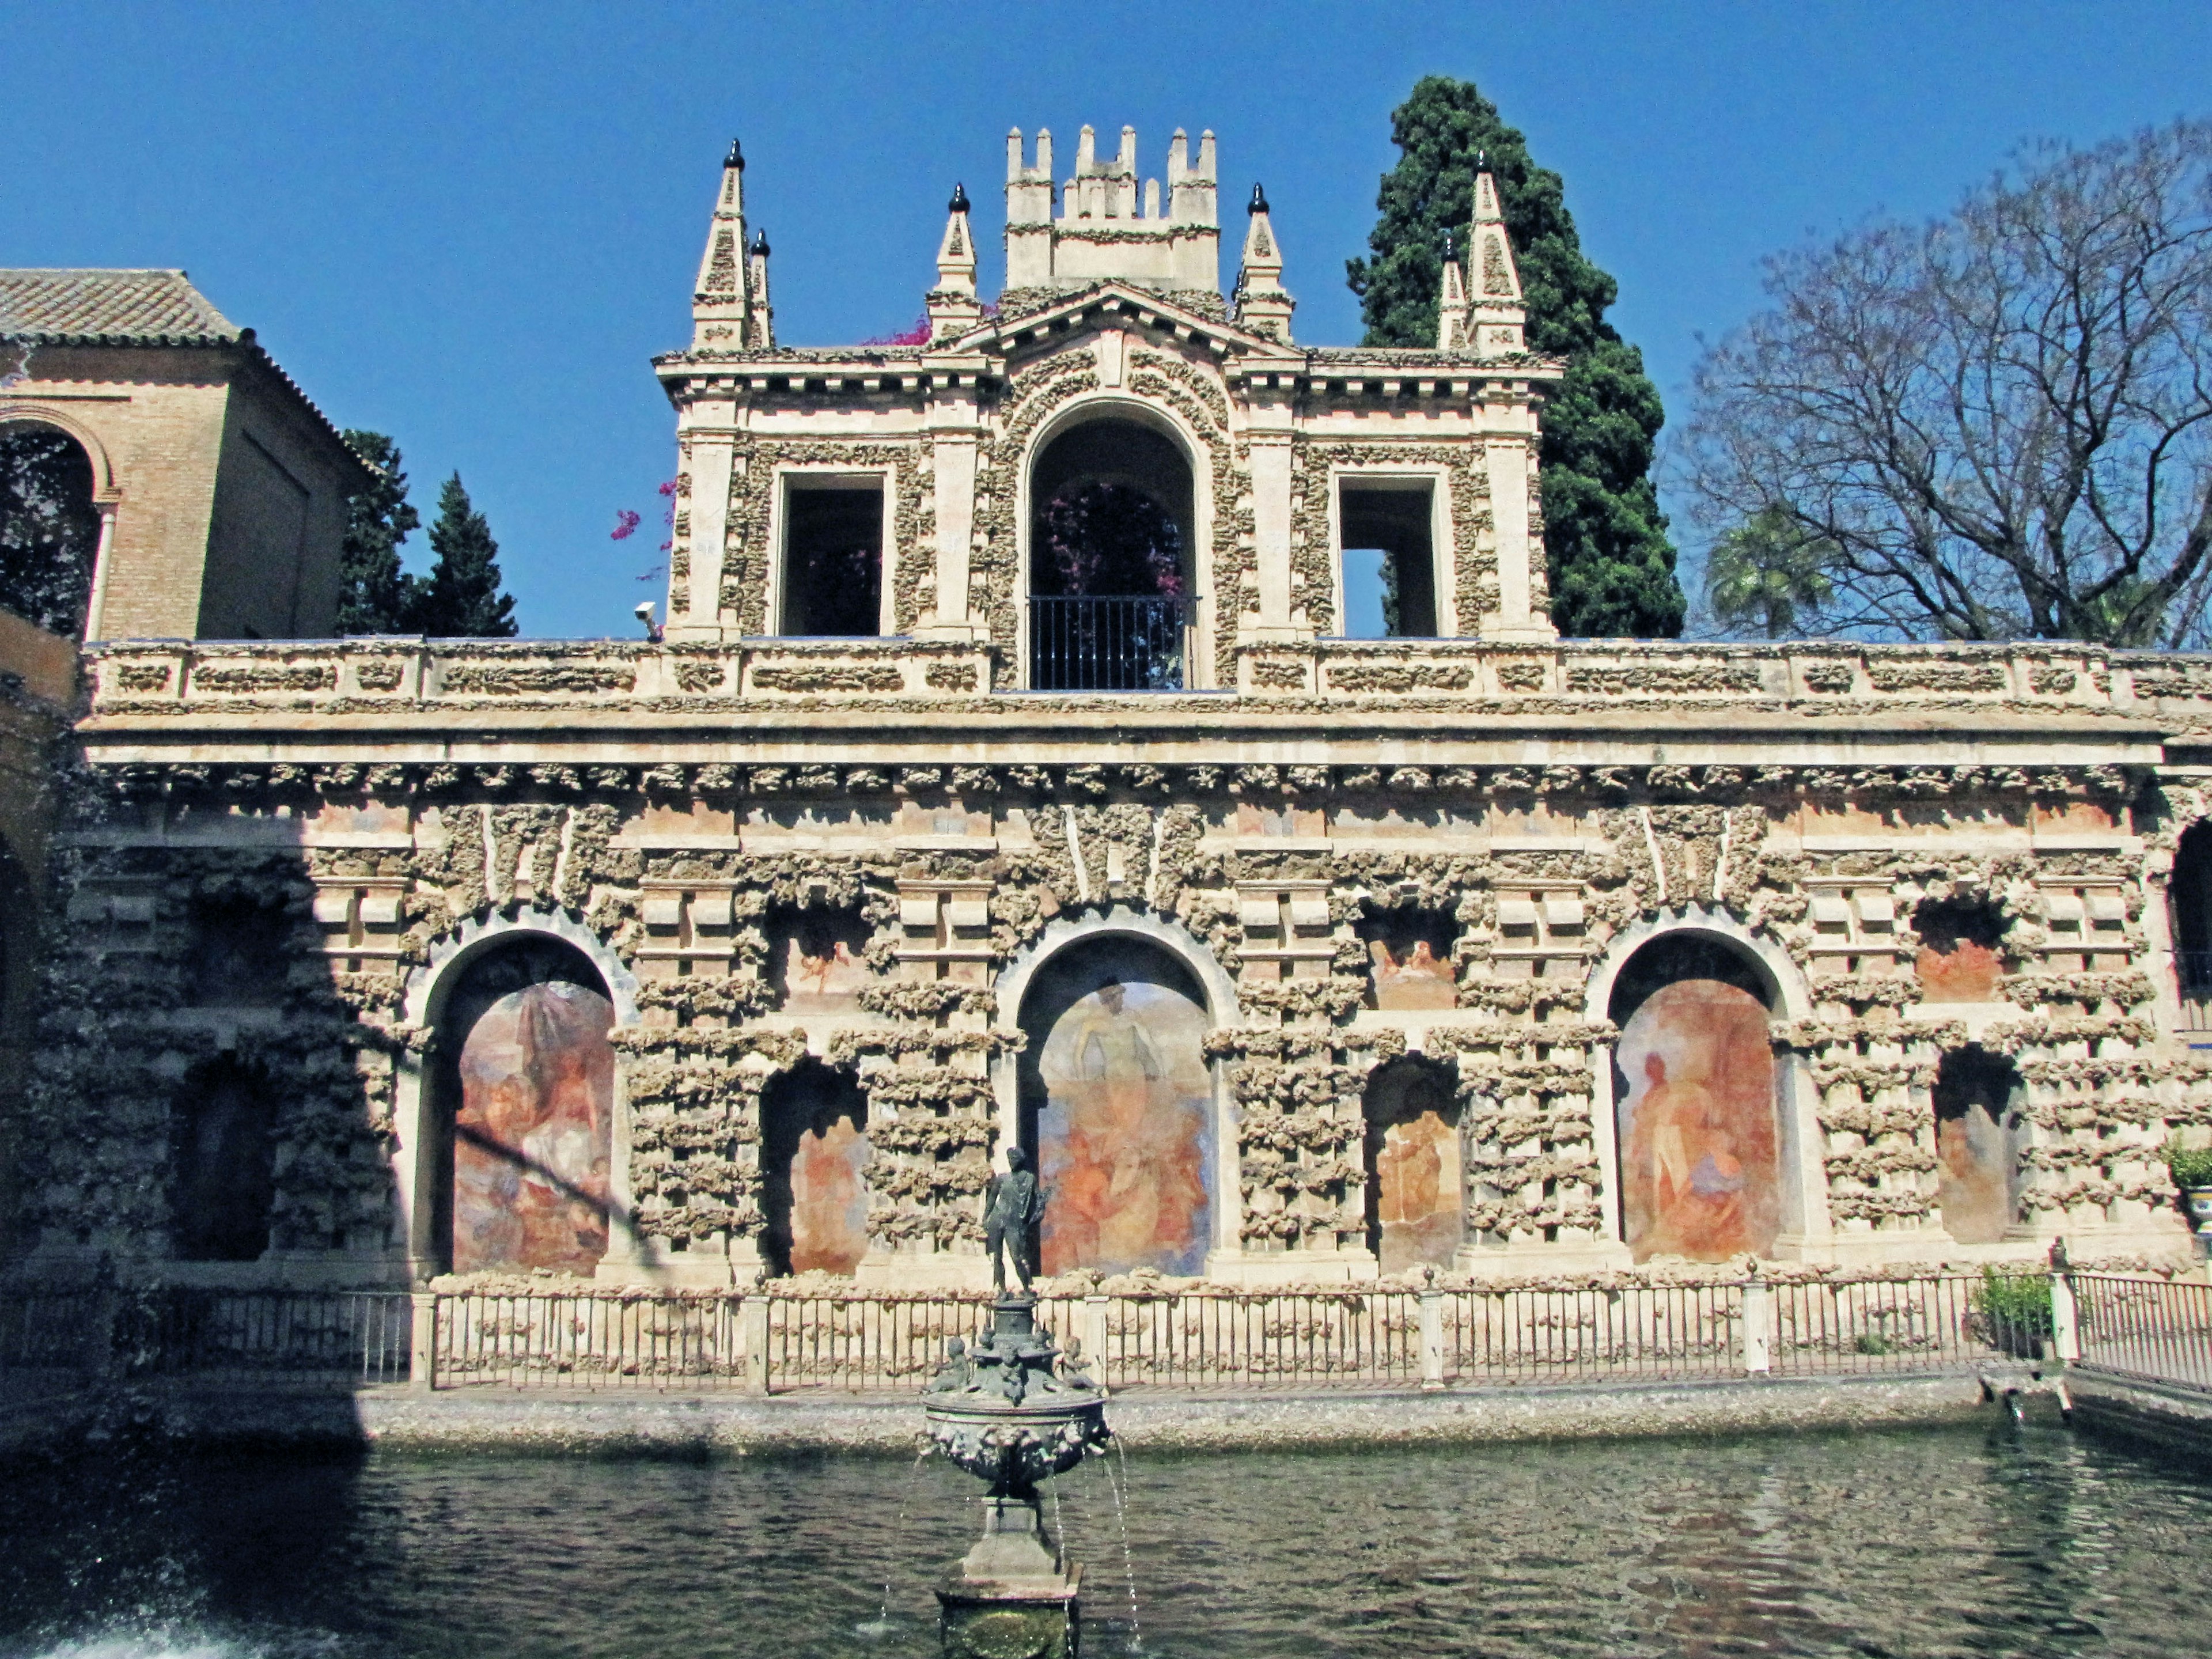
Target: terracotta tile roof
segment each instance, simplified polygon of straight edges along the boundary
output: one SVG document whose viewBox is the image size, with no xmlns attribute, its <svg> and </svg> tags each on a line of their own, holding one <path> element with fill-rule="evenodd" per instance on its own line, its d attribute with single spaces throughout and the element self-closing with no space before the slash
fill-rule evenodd
<svg viewBox="0 0 2212 1659">
<path fill-rule="evenodd" d="M 242 333 L 176 270 L 57 270 L 0 269 L 0 336 L 50 343 L 73 340 L 108 343 L 210 343 L 235 342 Z"/>
<path fill-rule="evenodd" d="M 180 270 L 0 269 L 0 337 L 38 345 L 214 347 L 235 346 L 252 362 L 267 371 L 352 465 L 366 472 L 373 470 L 346 444 L 338 428 L 258 343 L 252 329 L 237 326 L 215 307 Z"/>
</svg>

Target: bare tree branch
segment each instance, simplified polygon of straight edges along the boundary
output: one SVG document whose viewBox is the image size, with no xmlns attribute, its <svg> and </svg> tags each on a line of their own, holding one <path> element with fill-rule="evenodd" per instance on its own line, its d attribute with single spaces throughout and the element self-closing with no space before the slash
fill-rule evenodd
<svg viewBox="0 0 2212 1659">
<path fill-rule="evenodd" d="M 1768 592 L 1743 560 L 1769 548 L 1792 562 L 1774 578 L 1820 601 L 1793 605 L 1792 621 L 1814 629 L 1911 638 L 2078 637 L 2123 645 L 2205 643 L 2212 630 L 2212 123 L 2185 122 L 2082 151 L 2047 146 L 2020 157 L 1943 218 L 1919 226 L 1881 222 L 1768 262 L 1769 307 L 1707 354 L 1696 372 L 1697 405 L 1679 459 L 1697 521 L 1715 541 L 1756 521 L 1765 532 L 1729 544 L 1735 592 Z M 1805 549 L 1820 550 L 1820 581 L 1808 581 Z"/>
</svg>

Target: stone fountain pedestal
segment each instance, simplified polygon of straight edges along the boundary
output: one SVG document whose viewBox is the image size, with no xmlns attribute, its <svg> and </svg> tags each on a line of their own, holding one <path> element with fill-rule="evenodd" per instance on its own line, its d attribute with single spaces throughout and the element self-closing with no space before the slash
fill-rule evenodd
<svg viewBox="0 0 2212 1659">
<path fill-rule="evenodd" d="M 941 1648 L 947 1659 L 1079 1659 L 1081 1566 L 1065 1560 L 1044 1523 L 1036 1484 L 1078 1465 L 1086 1451 L 1107 1442 L 1103 1396 L 1079 1367 L 1062 1363 L 1048 1334 L 1035 1328 L 1033 1296 L 1003 1296 L 994 1304 L 991 1325 L 971 1351 L 958 1342 L 925 1392 L 930 1438 L 955 1464 L 994 1484 L 982 1503 L 983 1534 L 939 1588 Z"/>
</svg>

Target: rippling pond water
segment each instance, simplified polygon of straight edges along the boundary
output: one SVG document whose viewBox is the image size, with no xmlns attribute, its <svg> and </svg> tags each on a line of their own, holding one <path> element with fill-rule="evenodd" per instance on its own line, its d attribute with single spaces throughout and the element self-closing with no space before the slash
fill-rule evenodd
<svg viewBox="0 0 2212 1659">
<path fill-rule="evenodd" d="M 2048 1428 L 2000 1427 L 1850 1435 L 1210 1457 L 1133 1457 L 1127 1462 L 1127 1557 L 1108 1468 L 1094 1464 L 1060 1482 L 1057 1517 L 1086 1572 L 1086 1659 L 1434 1655 L 2169 1655 L 2192 1650 L 2211 1573 L 2203 1567 L 2212 1482 Z M 933 1654 L 932 1578 L 966 1546 L 975 1484 L 940 1465 L 851 1459 L 698 1463 L 399 1456 L 317 1463 L 167 1459 L 124 1451 L 100 1462 L 0 1477 L 0 1655 L 86 1659 L 639 1656 L 657 1659 Z"/>
</svg>

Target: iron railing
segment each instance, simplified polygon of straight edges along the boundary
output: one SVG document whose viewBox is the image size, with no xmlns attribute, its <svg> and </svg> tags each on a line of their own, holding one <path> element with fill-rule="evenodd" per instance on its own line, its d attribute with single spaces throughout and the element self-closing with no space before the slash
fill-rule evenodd
<svg viewBox="0 0 2212 1659">
<path fill-rule="evenodd" d="M 2068 1276 L 2073 1290 L 2080 1364 L 2122 1376 L 2198 1389 L 2212 1389 L 2212 1285 L 2126 1275 L 2077 1273 Z"/>
<path fill-rule="evenodd" d="M 1109 1388 L 1238 1390 L 1351 1386 L 1498 1386 L 1947 1371 L 2051 1356 L 2123 1375 L 2212 1389 L 2212 1285 L 2081 1272 L 2057 1279 L 2026 1273 L 1566 1288 L 1452 1286 L 1251 1290 L 1204 1285 L 1139 1293 L 1046 1294 L 1037 1317 Z M 935 1370 L 953 1336 L 975 1337 L 989 1316 L 985 1292 L 674 1291 L 617 1286 L 389 1291 L 232 1291 L 106 1285 L 76 1291 L 0 1292 L 0 1383 L 47 1389 L 80 1376 L 349 1387 L 405 1382 L 444 1388 L 866 1392 L 913 1390 Z"/>
<path fill-rule="evenodd" d="M 1033 597 L 1030 602 L 1030 690 L 1043 691 L 1157 691 L 1185 690 L 1189 635 L 1188 605 L 1181 597 Z"/>
</svg>

